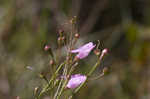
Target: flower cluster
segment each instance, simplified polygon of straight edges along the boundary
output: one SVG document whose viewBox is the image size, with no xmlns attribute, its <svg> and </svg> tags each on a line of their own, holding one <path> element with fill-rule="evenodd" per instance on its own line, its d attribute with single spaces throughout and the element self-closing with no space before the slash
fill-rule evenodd
<svg viewBox="0 0 150 99">
<path fill-rule="evenodd" d="M 48 52 L 51 57 L 49 64 L 50 64 L 51 68 L 51 78 L 49 79 L 45 78 L 47 77 L 43 75 L 41 76 L 45 81 L 46 79 L 47 84 L 38 95 L 37 99 L 44 93 L 48 91 L 52 94 L 54 93 L 53 98 L 54 99 L 60 99 L 60 98 L 63 93 L 64 89 L 73 89 L 74 93 L 75 93 L 81 88 L 91 75 L 100 64 L 100 62 L 104 56 L 107 52 L 107 49 L 104 49 L 102 52 L 98 49 L 99 45 L 99 41 L 97 45 L 92 42 L 89 42 L 83 45 L 76 49 L 71 50 L 69 49 L 75 48 L 75 44 L 79 38 L 80 36 L 77 32 L 73 32 L 73 30 L 69 35 L 65 34 L 65 32 L 66 31 L 62 30 L 60 32 L 59 30 L 58 44 L 58 48 L 59 49 L 55 50 L 56 54 L 53 52 L 52 47 L 53 46 L 47 45 L 44 48 L 44 49 L 47 53 Z M 86 58 L 95 48 L 96 56 L 98 56 L 98 57 L 97 61 L 94 66 L 91 66 L 91 68 L 88 72 L 87 74 L 74 74 L 75 67 L 77 66 L 79 61 L 82 59 Z M 67 51 L 65 60 L 63 62 L 59 60 L 61 57 L 61 49 L 64 45 Z M 72 26 L 76 23 L 74 18 L 71 21 Z M 106 72 L 107 68 L 103 71 Z M 73 54 L 77 54 L 75 56 L 75 58 Z M 104 73 L 102 74 L 107 74 L 105 73 Z M 69 39 L 67 38 L 70 37 Z M 78 61 L 75 60 L 77 59 Z M 70 97 L 69 99 L 71 99 Z"/>
</svg>

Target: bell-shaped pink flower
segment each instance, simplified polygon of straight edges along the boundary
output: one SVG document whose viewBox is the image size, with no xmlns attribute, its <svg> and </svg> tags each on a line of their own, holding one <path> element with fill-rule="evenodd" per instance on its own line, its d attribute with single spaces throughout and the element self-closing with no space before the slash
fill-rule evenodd
<svg viewBox="0 0 150 99">
<path fill-rule="evenodd" d="M 73 74 L 68 82 L 69 83 L 65 86 L 68 88 L 69 88 L 73 89 L 77 87 L 81 84 L 85 82 L 87 78 L 87 76 L 79 74 L 75 74 L 74 76 Z"/>
<path fill-rule="evenodd" d="M 88 56 L 88 55 L 91 51 L 96 45 L 95 45 L 91 42 L 90 42 L 86 44 L 77 49 L 73 50 L 71 50 L 71 53 L 78 53 L 77 56 L 77 58 L 82 59 Z"/>
</svg>

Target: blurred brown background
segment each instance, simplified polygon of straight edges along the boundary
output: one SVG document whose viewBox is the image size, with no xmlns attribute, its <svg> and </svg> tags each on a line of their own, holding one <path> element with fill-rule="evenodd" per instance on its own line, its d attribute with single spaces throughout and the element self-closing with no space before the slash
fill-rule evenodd
<svg viewBox="0 0 150 99">
<path fill-rule="evenodd" d="M 73 16 L 77 16 L 77 29 L 81 36 L 78 42 L 82 44 L 86 42 L 100 40 L 101 44 L 101 48 L 109 48 L 109 53 L 101 65 L 103 67 L 105 66 L 109 68 L 109 74 L 100 79 L 93 81 L 89 82 L 79 93 L 75 95 L 74 99 L 143 99 L 150 99 L 150 30 L 150 0 L 0 0 L 0 99 L 15 99 L 15 96 L 20 96 L 20 99 L 33 99 L 33 92 L 35 87 L 40 86 L 45 82 L 38 77 L 38 73 L 49 69 L 48 68 L 49 57 L 42 51 L 43 44 L 47 42 L 51 44 L 53 49 L 56 49 L 56 46 L 58 34 L 58 30 Z M 89 64 L 93 64 L 95 58 L 88 58 L 81 61 L 81 68 L 83 72 L 86 71 L 86 68 L 89 68 Z M 29 70 L 25 66 L 30 66 L 34 68 L 33 72 Z M 67 24 L 63 29 L 71 28 Z M 46 96 L 42 99 L 51 99 Z M 100 67 L 97 71 L 97 73 L 100 71 Z M 81 72 L 79 67 L 78 70 Z"/>
</svg>

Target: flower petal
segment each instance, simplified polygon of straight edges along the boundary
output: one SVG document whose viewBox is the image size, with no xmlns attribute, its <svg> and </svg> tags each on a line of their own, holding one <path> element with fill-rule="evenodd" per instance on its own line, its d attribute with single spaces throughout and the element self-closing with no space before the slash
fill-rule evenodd
<svg viewBox="0 0 150 99">
<path fill-rule="evenodd" d="M 85 82 L 87 78 L 85 75 L 77 74 L 73 75 L 72 75 L 70 80 L 68 81 L 67 88 L 71 88 L 72 89 L 78 87 L 80 84 Z"/>
<path fill-rule="evenodd" d="M 79 59 L 83 59 L 83 58 L 87 57 L 90 52 L 96 45 L 95 45 L 91 42 L 90 42 L 86 44 L 77 49 L 70 51 L 73 53 L 78 53 L 77 56 Z"/>
</svg>

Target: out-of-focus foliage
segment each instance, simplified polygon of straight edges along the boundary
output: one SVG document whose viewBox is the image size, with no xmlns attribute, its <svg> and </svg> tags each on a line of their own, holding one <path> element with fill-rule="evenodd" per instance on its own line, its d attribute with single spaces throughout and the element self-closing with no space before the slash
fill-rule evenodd
<svg viewBox="0 0 150 99">
<path fill-rule="evenodd" d="M 108 67 L 110 73 L 102 78 L 97 80 L 90 81 L 81 90 L 78 94 L 75 94 L 74 99 L 143 99 L 150 99 L 150 30 L 150 0 L 1 0 L 0 3 L 0 99 L 15 99 L 16 96 L 20 96 L 20 99 L 34 99 L 34 88 L 37 87 L 41 88 L 41 86 L 46 82 L 40 79 L 38 75 L 42 72 L 46 73 L 47 77 L 50 77 L 49 71 L 49 61 L 50 59 L 47 54 L 45 54 L 43 50 L 43 46 L 45 43 L 49 43 L 54 51 L 57 46 L 57 42 L 58 30 L 61 28 L 69 31 L 70 27 L 67 23 L 72 16 L 77 16 L 77 29 L 80 34 L 80 38 L 78 44 L 87 42 L 92 41 L 100 40 L 102 49 L 106 47 L 109 49 L 109 53 L 107 57 L 103 60 L 102 67 Z M 87 58 L 87 59 L 80 61 L 81 67 L 77 67 L 76 73 L 81 70 L 85 72 L 92 66 L 95 61 L 94 58 Z M 29 70 L 25 67 L 30 66 L 34 69 L 33 70 Z M 95 74 L 97 74 L 102 70 L 99 68 Z M 45 95 L 44 99 L 49 99 L 49 97 Z"/>
</svg>

